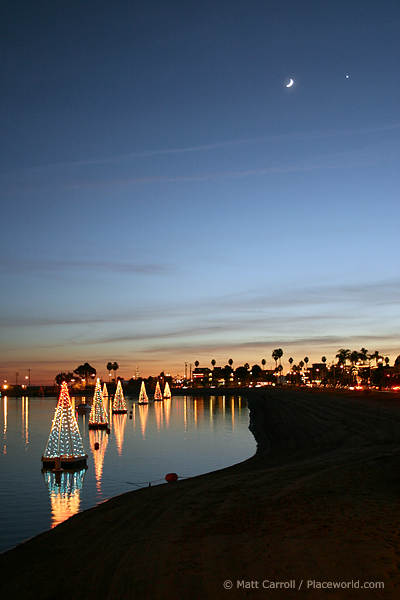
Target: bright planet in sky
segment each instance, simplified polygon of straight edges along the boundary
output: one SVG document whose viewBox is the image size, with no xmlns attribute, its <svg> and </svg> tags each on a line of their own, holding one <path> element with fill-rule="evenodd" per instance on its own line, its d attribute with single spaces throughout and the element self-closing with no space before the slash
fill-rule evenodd
<svg viewBox="0 0 400 600">
<path fill-rule="evenodd" d="M 289 88 L 293 86 L 294 82 L 294 80 L 292 79 L 290 79 L 288 84 L 286 84 L 286 87 Z"/>
</svg>

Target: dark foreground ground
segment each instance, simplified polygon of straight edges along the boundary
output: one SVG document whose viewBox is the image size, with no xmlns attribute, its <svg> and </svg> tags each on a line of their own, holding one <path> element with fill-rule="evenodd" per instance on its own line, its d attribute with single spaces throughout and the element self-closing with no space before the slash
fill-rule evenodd
<svg viewBox="0 0 400 600">
<path fill-rule="evenodd" d="M 282 390 L 275 389 L 242 391 L 248 400 L 251 412 L 252 430 L 259 444 L 256 456 L 233 467 L 176 483 L 143 489 L 125 494 L 77 515 L 50 531 L 42 534 L 0 556 L 0 598 L 49 600 L 74 599 L 191 599 L 282 598 L 399 599 L 400 592 L 400 398 L 393 394 L 357 395 L 309 390 Z"/>
</svg>

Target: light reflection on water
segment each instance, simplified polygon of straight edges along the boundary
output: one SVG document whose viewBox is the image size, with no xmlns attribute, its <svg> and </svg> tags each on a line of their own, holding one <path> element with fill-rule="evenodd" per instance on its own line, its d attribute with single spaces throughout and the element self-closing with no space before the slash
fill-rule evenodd
<svg viewBox="0 0 400 600">
<path fill-rule="evenodd" d="M 0 456 L 0 552 L 56 525 L 77 512 L 91 507 L 113 496 L 145 486 L 163 482 L 167 472 L 175 472 L 181 477 L 190 477 L 237 463 L 253 455 L 256 448 L 255 440 L 248 429 L 249 417 L 246 401 L 242 397 L 214 396 L 209 398 L 186 396 L 175 396 L 170 400 L 140 405 L 127 397 L 128 414 L 112 414 L 112 403 L 108 402 L 106 407 L 109 415 L 110 434 L 103 430 L 88 430 L 88 414 L 78 414 L 77 419 L 85 450 L 88 455 L 88 469 L 71 473 L 55 474 L 51 471 L 41 471 L 41 459 L 49 434 L 58 398 L 1 398 L 1 413 L 3 417 L 3 451 Z M 70 397 L 74 407 L 82 402 L 92 403 L 92 398 Z"/>
</svg>

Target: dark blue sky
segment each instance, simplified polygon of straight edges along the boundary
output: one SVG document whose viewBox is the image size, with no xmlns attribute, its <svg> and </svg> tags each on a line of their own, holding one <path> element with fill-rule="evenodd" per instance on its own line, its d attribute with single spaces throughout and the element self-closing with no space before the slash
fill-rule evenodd
<svg viewBox="0 0 400 600">
<path fill-rule="evenodd" d="M 400 353 L 399 276 L 399 54 L 400 5 L 393 1 L 288 2 L 284 1 L 150 2 L 5 2 L 1 9 L 1 134 L 0 195 L 2 208 L 0 320 L 1 376 L 8 379 L 31 368 L 37 379 L 49 381 L 61 370 L 71 370 L 86 359 L 105 376 L 105 362 L 118 360 L 122 377 L 131 377 L 137 365 L 144 376 L 164 369 L 182 373 L 184 361 L 225 364 L 231 356 L 237 364 L 271 361 L 272 349 L 282 347 L 286 359 L 319 361 L 323 353 L 332 361 L 339 347 L 378 349 L 393 359 Z"/>
</svg>

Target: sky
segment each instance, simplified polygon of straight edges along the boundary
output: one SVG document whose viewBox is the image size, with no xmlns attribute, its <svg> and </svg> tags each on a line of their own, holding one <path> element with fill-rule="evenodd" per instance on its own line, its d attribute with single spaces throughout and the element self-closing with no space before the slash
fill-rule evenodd
<svg viewBox="0 0 400 600">
<path fill-rule="evenodd" d="M 329 365 L 340 348 L 377 350 L 393 362 L 400 353 L 400 204 L 399 200 L 400 116 L 400 6 L 397 0 L 267 0 L 176 0 L 50 1 L 8 0 L 2 3 L 0 25 L 1 130 L 0 191 L 1 214 L 0 245 L 0 379 L 21 383 L 30 370 L 32 384 L 52 383 L 56 375 L 88 361 L 106 379 L 106 362 L 119 362 L 119 375 L 181 374 L 198 360 L 201 366 L 225 365 L 230 357 L 236 367 L 245 363 L 274 365 L 272 350 L 283 348 L 282 365 L 292 356 L 296 364 L 307 355 L 312 363 L 326 356 Z"/>
</svg>

